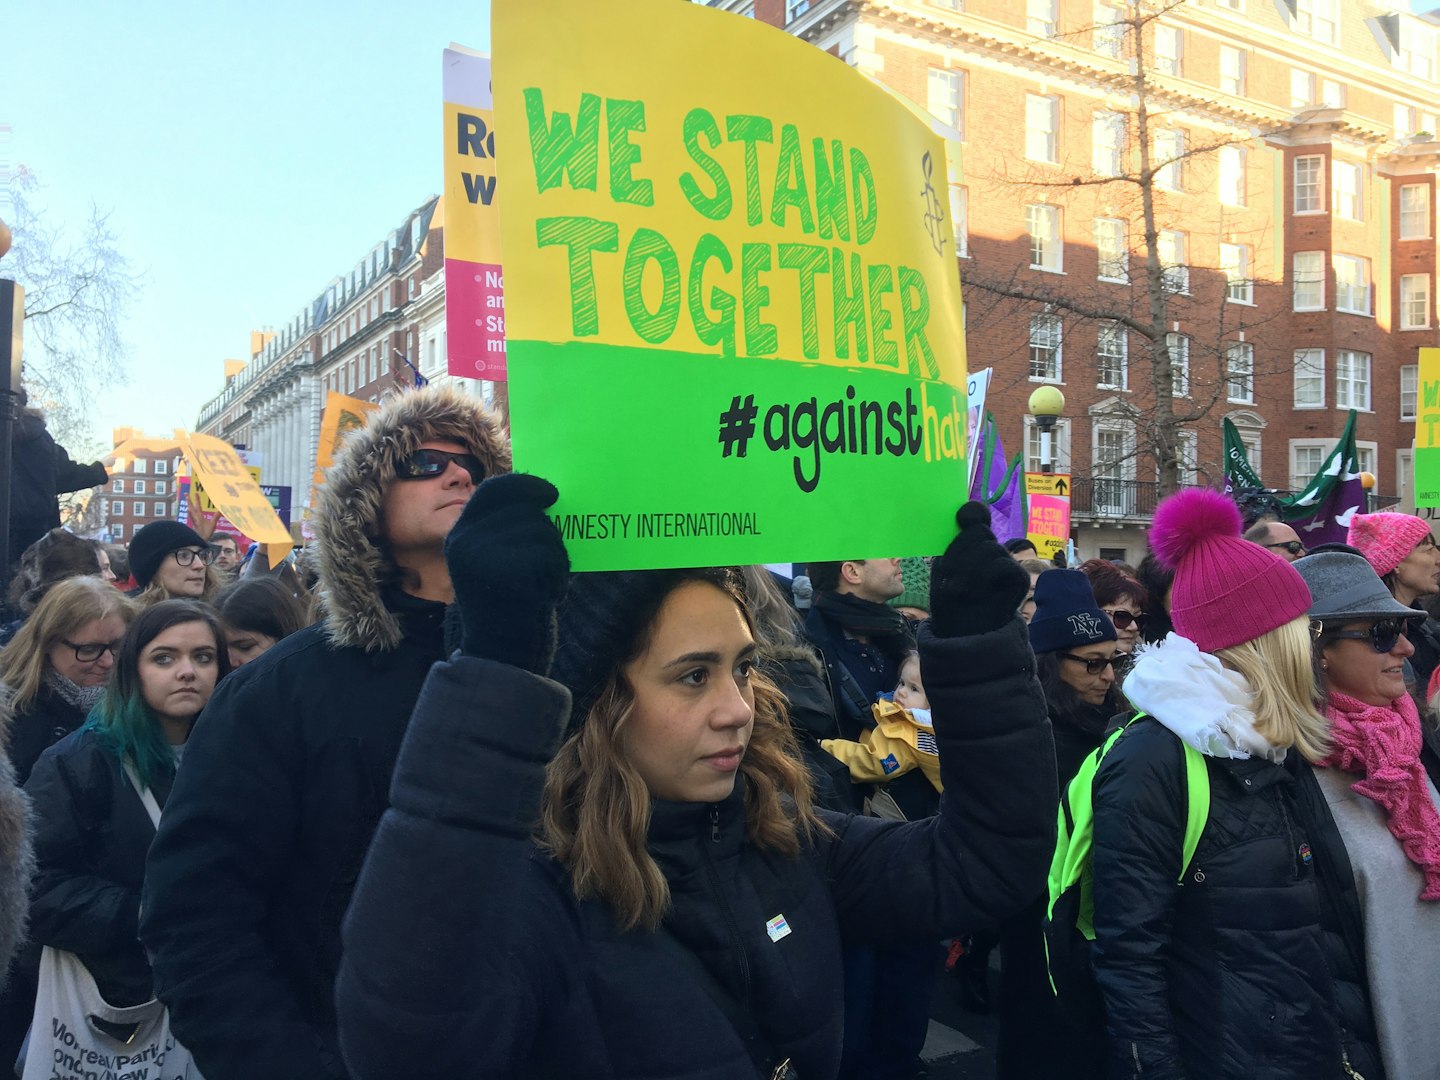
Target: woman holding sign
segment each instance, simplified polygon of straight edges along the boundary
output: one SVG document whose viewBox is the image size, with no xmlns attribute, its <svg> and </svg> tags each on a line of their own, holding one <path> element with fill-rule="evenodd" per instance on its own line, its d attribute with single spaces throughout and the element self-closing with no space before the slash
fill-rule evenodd
<svg viewBox="0 0 1440 1080">
<path fill-rule="evenodd" d="M 947 793 L 937 817 L 908 823 L 818 812 L 777 692 L 757 671 L 756 645 L 740 575 L 729 569 L 594 573 L 567 578 L 567 553 L 544 511 L 558 497 L 551 484 L 517 474 L 485 481 L 447 541 L 447 557 L 463 625 L 462 655 L 434 667 L 416 707 L 391 787 L 392 806 L 377 832 L 348 917 L 337 999 L 342 1047 L 353 1075 L 639 1077 L 835 1076 L 841 1052 L 841 943 L 933 939 L 1010 915 L 1040 889 L 1050 855 L 1056 798 L 1050 733 L 1019 608 L 1026 575 L 992 537 L 985 508 L 970 503 L 958 516 L 963 529 L 934 569 L 931 618 L 920 638 Z"/>
</svg>

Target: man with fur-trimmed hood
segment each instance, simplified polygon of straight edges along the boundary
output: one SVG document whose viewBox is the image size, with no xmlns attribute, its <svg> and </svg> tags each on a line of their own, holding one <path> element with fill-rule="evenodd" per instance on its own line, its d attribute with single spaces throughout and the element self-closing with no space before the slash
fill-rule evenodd
<svg viewBox="0 0 1440 1080">
<path fill-rule="evenodd" d="M 333 984 L 340 960 L 340 926 L 370 840 L 386 805 L 394 762 L 423 680 L 444 651 L 444 611 L 452 596 L 442 543 L 476 485 L 486 476 L 511 471 L 510 447 L 494 417 L 478 401 L 450 388 L 426 388 L 392 398 L 347 440 L 322 487 L 316 521 L 323 622 L 288 638 L 222 682 L 191 736 L 147 864 L 141 937 L 151 954 L 157 993 L 169 1007 L 175 1036 L 192 1051 L 207 1080 L 319 1080 L 346 1076 L 335 1043 Z"/>
</svg>

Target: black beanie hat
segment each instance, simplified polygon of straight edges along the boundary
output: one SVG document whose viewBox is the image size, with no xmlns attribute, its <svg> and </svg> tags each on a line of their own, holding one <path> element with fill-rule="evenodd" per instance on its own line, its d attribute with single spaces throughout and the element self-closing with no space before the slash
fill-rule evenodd
<svg viewBox="0 0 1440 1080">
<path fill-rule="evenodd" d="M 1032 648 L 1036 654 L 1055 652 L 1105 641 L 1115 641 L 1117 636 L 1111 619 L 1099 608 L 1087 577 L 1080 570 L 1056 569 L 1039 574 L 1034 593 L 1036 609 L 1029 626 L 1029 635 Z"/>
<path fill-rule="evenodd" d="M 209 548 L 208 543 L 193 530 L 178 521 L 164 520 L 149 523 L 141 528 L 130 542 L 128 549 L 131 570 L 139 587 L 143 589 L 149 585 L 165 556 L 176 550 L 189 547 Z"/>
<path fill-rule="evenodd" d="M 567 592 L 557 612 L 557 646 L 550 677 L 570 689 L 573 701 L 569 729 L 573 733 L 587 717 L 613 672 L 632 658 L 639 636 L 649 627 L 667 596 L 679 586 L 692 580 L 712 584 L 732 597 L 749 618 L 742 575 L 734 568 L 703 568 L 695 569 L 589 572 L 572 574 Z"/>
</svg>

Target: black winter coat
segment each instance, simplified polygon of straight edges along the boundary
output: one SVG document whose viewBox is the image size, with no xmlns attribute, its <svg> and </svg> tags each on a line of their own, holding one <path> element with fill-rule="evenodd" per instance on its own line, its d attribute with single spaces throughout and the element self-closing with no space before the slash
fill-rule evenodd
<svg viewBox="0 0 1440 1080">
<path fill-rule="evenodd" d="M 120 760 L 103 746 L 94 731 L 80 731 L 65 738 L 42 754 L 24 788 L 34 803 L 37 873 L 32 887 L 31 932 L 32 941 L 75 953 L 94 977 L 99 991 L 108 1003 L 122 1007 L 143 1003 L 153 997 L 151 970 L 138 936 L 138 921 L 146 854 L 156 833 L 148 812 L 124 773 Z M 158 804 L 164 808 L 170 788 L 168 780 L 151 788 Z"/>
<path fill-rule="evenodd" d="M 27 413 L 19 418 L 13 431 L 11 488 L 10 559 L 17 560 L 24 549 L 50 529 L 61 527 L 56 494 L 75 491 L 104 484 L 109 479 L 106 469 L 97 462 L 82 464 L 73 461 L 65 450 L 56 443 L 39 415 Z"/>
<path fill-rule="evenodd" d="M 342 1048 L 357 1078 L 414 1076 L 732 1080 L 755 1073 L 742 1041 L 697 974 L 650 931 L 621 932 L 604 901 L 576 899 L 566 872 L 533 844 L 530 824 L 539 820 L 545 766 L 564 731 L 569 707 L 563 687 L 518 669 L 468 657 L 437 666 L 423 692 L 396 771 L 392 803 L 370 852 L 345 929 L 345 953 L 337 992 Z M 721 804 L 657 805 L 648 844 L 672 887 L 669 932 L 749 1009 L 773 1046 L 808 1080 L 834 1077 L 842 1051 L 842 941 L 881 943 L 926 938 L 996 921 L 1031 899 L 1043 879 L 1053 843 L 1055 793 L 1049 729 L 1023 628 L 1018 619 L 1001 631 L 969 639 L 921 641 L 947 792 L 938 817 L 906 823 L 824 814 L 833 835 L 813 837 L 795 858 L 761 852 L 744 835 L 740 791 Z"/>
<path fill-rule="evenodd" d="M 333 984 L 340 957 L 340 925 L 373 832 L 387 804 L 392 768 L 416 698 L 429 668 L 443 653 L 443 604 L 401 598 L 398 610 L 406 638 L 396 650 L 376 653 L 331 644 L 320 625 L 301 630 L 223 680 L 192 734 L 172 799 L 149 862 L 142 937 L 152 954 L 157 990 L 170 1009 L 173 1030 L 210 1080 L 321 1080 L 345 1075 L 335 1049 Z"/>
<path fill-rule="evenodd" d="M 1342 1076 L 1341 1036 L 1322 939 L 1319 902 L 1307 835 L 1297 819 L 1292 779 L 1283 766 L 1266 761 L 1206 758 L 1211 796 L 1209 818 L 1182 886 L 1176 882 L 1182 869 L 1186 786 L 1181 740 L 1154 719 L 1137 721 L 1104 758 L 1094 784 L 1094 973 L 1106 1007 L 1113 1076 L 1165 1080 L 1228 1078 L 1250 1080 L 1324 1080 Z"/>
<path fill-rule="evenodd" d="M 43 682 L 27 710 L 12 716 L 9 736 L 8 753 L 15 770 L 17 782 L 23 785 L 43 751 L 77 729 L 85 722 L 85 713 L 65 700 L 48 685 Z"/>
<path fill-rule="evenodd" d="M 813 784 L 816 806 L 842 813 L 859 813 L 870 786 L 851 783 L 848 767 L 821 747 L 821 740 L 840 738 L 833 702 L 824 669 L 803 655 L 775 655 L 768 656 L 764 671 L 786 697 L 790 721 Z"/>
</svg>

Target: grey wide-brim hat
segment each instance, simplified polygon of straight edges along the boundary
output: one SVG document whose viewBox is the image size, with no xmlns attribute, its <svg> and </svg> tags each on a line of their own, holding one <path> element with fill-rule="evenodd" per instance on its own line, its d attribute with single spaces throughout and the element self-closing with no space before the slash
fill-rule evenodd
<svg viewBox="0 0 1440 1080">
<path fill-rule="evenodd" d="M 1301 558 L 1292 564 L 1310 588 L 1313 601 L 1308 613 L 1313 620 L 1336 622 L 1369 618 L 1423 618 L 1425 613 L 1405 606 L 1396 600 L 1363 556 L 1341 552 L 1322 552 Z"/>
</svg>

